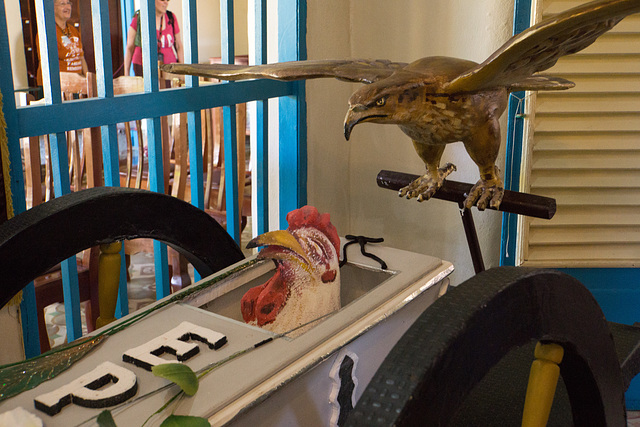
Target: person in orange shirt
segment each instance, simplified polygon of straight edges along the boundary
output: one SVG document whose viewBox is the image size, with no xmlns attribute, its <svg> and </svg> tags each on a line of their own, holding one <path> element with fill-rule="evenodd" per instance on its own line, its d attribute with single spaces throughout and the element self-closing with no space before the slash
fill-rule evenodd
<svg viewBox="0 0 640 427">
<path fill-rule="evenodd" d="M 88 69 L 83 50 L 79 29 L 72 25 L 68 22 L 71 17 L 72 5 L 71 0 L 54 0 L 54 15 L 56 23 L 56 34 L 58 54 L 59 66 L 61 72 L 72 72 L 85 75 Z M 42 86 L 42 76 L 41 67 L 39 64 L 37 72 L 37 83 Z M 39 55 L 39 44 L 35 44 L 38 48 Z"/>
</svg>

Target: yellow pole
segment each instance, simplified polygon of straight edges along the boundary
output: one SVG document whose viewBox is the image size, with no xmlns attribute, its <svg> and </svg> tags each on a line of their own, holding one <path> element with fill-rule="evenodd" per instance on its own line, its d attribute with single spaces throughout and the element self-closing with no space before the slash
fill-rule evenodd
<svg viewBox="0 0 640 427">
<path fill-rule="evenodd" d="M 101 253 L 99 259 L 98 282 L 99 292 L 99 316 L 96 321 L 96 327 L 99 328 L 116 320 L 115 317 L 115 311 L 117 300 L 120 275 L 120 269 L 121 261 L 120 252 L 122 245 L 121 241 L 112 243 L 100 245 Z"/>
<path fill-rule="evenodd" d="M 538 342 L 534 352 L 536 360 L 532 363 L 525 400 L 522 422 L 522 427 L 546 427 L 553 401 L 560 372 L 560 368 L 558 365 L 562 360 L 564 352 L 563 348 L 559 345 L 554 343 L 544 344 Z"/>
</svg>

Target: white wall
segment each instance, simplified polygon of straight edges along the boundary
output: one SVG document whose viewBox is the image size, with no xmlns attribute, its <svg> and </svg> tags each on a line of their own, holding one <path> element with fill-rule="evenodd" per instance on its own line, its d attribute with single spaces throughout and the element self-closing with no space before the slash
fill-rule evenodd
<svg viewBox="0 0 640 427">
<path fill-rule="evenodd" d="M 198 48 L 199 62 L 207 64 L 210 57 L 221 57 L 220 5 L 219 1 L 205 0 L 198 0 L 197 4 L 198 30 Z M 248 54 L 247 15 L 248 0 L 236 0 L 234 3 L 234 25 L 235 51 L 236 55 L 244 55 Z M 182 23 L 182 8 L 181 1 L 170 2 L 170 8 L 179 18 L 179 22 Z"/>
<path fill-rule="evenodd" d="M 24 43 L 22 35 L 22 25 L 19 1 L 10 1 L 5 3 L 5 9 L 7 21 L 7 26 L 12 66 L 14 87 L 17 89 L 26 88 L 28 87 L 26 67 L 26 62 L 24 54 Z"/>
<path fill-rule="evenodd" d="M 341 234 L 351 233 L 385 238 L 386 245 L 436 256 L 454 263 L 456 270 L 452 277 L 452 284 L 459 284 L 474 274 L 458 208 L 454 203 L 434 200 L 420 204 L 413 200 L 400 199 L 395 192 L 378 188 L 375 179 L 378 172 L 383 169 L 422 174 L 425 167 L 415 153 L 410 140 L 395 125 L 361 124 L 355 128 L 348 143 L 344 139 L 342 126 L 349 96 L 359 85 L 323 79 L 307 84 L 309 160 L 309 203 L 332 214 L 332 219 Z M 457 57 L 481 62 L 511 36 L 513 0 L 349 0 L 308 1 L 308 25 L 307 42 L 309 59 L 351 58 L 382 58 L 407 62 L 426 56 L 439 55 Z M 477 212 L 474 208 L 473 213 L 487 268 L 498 265 L 499 257 L 501 214 L 494 211 Z M 479 179 L 477 168 L 469 158 L 461 144 L 450 144 L 446 150 L 442 162 L 452 161 L 459 168 L 450 179 L 473 183 Z M 497 165 L 502 166 L 504 156 L 502 152 Z M 503 141 L 506 126 L 503 116 Z"/>
<path fill-rule="evenodd" d="M 12 301 L 0 309 L 0 336 L 2 339 L 2 351 L 0 351 L 0 365 L 12 363 L 25 359 L 22 337 L 22 333 L 19 306 Z"/>
</svg>

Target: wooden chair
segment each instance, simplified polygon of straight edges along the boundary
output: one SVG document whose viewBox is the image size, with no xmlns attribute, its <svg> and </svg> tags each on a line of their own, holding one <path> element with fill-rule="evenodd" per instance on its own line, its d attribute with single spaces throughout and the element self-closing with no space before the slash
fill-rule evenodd
<svg viewBox="0 0 640 427">
<path fill-rule="evenodd" d="M 71 189 L 76 191 L 82 188 L 89 188 L 103 185 L 101 140 L 99 128 L 67 131 L 67 143 Z M 43 135 L 45 158 L 41 159 L 40 150 L 40 137 L 30 137 L 24 147 L 25 190 L 28 208 L 53 198 L 53 178 L 50 148 L 48 141 L 48 135 Z M 60 72 L 60 79 L 63 101 L 96 96 L 96 82 L 94 73 L 87 73 L 86 78 L 76 73 Z M 31 95 L 26 95 L 26 106 L 36 103 Z M 82 149 L 80 149 L 80 134 L 83 140 Z M 43 176 L 41 165 L 44 165 L 44 176 Z"/>
<path fill-rule="evenodd" d="M 45 148 L 46 152 L 44 166 L 42 160 L 40 146 L 40 137 L 36 136 L 30 137 L 22 144 L 23 157 L 23 169 L 25 172 L 25 184 L 26 206 L 30 208 L 52 198 L 53 194 L 53 182 L 51 178 L 49 147 L 48 139 L 45 139 Z M 20 105 L 29 105 L 35 102 L 32 94 L 26 94 Z M 43 165 L 45 169 L 44 177 L 43 174 Z"/>
<path fill-rule="evenodd" d="M 126 169 L 121 168 L 120 175 L 120 186 L 139 189 L 143 188 L 143 183 L 145 159 L 144 144 L 144 140 L 141 120 L 135 120 L 135 126 L 138 144 L 136 150 L 138 161 L 135 173 L 133 166 L 134 153 L 130 122 L 124 122 L 124 131 L 127 150 L 127 154 L 126 161 L 124 165 Z M 114 94 L 118 95 L 142 92 L 144 88 L 143 78 L 135 76 L 122 76 L 113 80 Z M 135 179 L 135 183 L 132 183 L 132 179 Z M 144 188 L 148 188 L 147 184 Z"/>
<path fill-rule="evenodd" d="M 224 132 L 222 124 L 222 107 L 202 111 L 203 158 L 205 210 L 226 228 L 226 195 L 224 141 Z M 238 210 L 240 214 L 239 219 L 243 229 L 247 222 L 247 216 L 251 216 L 251 173 L 248 169 L 246 152 L 247 136 L 246 129 L 247 117 L 246 104 L 238 104 L 236 108 L 236 125 L 238 185 L 239 192 L 238 197 Z"/>
<path fill-rule="evenodd" d="M 161 118 L 162 138 L 162 148 L 164 172 L 165 192 L 181 200 L 185 200 L 188 171 L 188 152 L 187 119 L 186 112 Z M 127 149 L 126 163 L 122 164 L 120 175 L 120 185 L 124 187 L 149 189 L 148 166 L 141 120 L 135 120 L 137 136 L 137 164 L 134 171 L 133 162 L 133 147 L 130 123 L 124 123 Z M 168 253 L 169 257 L 172 288 L 178 289 L 191 283 L 186 259 L 170 247 Z M 140 92 L 143 90 L 143 78 L 138 76 L 122 76 L 114 79 L 114 91 L 116 95 Z M 148 239 L 139 239 L 125 241 L 125 253 L 128 257 L 127 262 L 129 266 L 130 255 L 141 252 L 153 253 L 152 241 Z M 169 76 L 160 71 L 159 82 L 161 89 L 165 88 Z M 171 84 L 175 86 L 180 84 L 179 80 L 171 79 Z"/>
<path fill-rule="evenodd" d="M 72 191 L 100 186 L 104 184 L 102 165 L 101 137 L 99 128 L 67 131 L 67 142 L 69 161 L 69 171 Z M 31 137 L 24 148 L 27 206 L 32 207 L 49 200 L 53 199 L 53 178 L 48 136 L 44 136 L 45 156 L 44 182 L 41 182 L 41 162 L 39 137 Z M 95 329 L 99 311 L 97 294 L 98 282 L 98 247 L 85 250 L 78 266 L 80 297 L 84 304 L 88 331 Z M 40 336 L 41 352 L 50 349 L 44 316 L 44 307 L 63 300 L 61 272 L 58 265 L 34 280 Z M 62 72 L 60 75 L 63 100 L 70 100 L 94 96 L 97 92 L 95 74 L 88 72 L 86 77 L 73 73 Z M 121 77 L 114 80 L 114 94 L 121 94 L 139 92 L 143 90 L 143 81 L 141 77 Z M 136 189 L 149 184 L 143 170 L 144 160 L 141 123 L 138 119 L 139 155 L 140 160 L 136 177 Z M 145 251 L 152 252 L 151 239 L 137 239 L 126 243 L 125 253 L 130 254 Z M 132 144 L 129 123 L 125 123 L 129 169 L 124 183 L 129 187 L 131 174 Z M 183 266 L 181 277 L 184 282 L 184 276 L 188 277 L 185 260 L 181 265 L 177 252 L 169 249 L 171 266 Z M 163 118 L 162 123 L 168 129 L 167 119 Z M 81 133 L 83 144 L 80 150 L 80 137 Z M 167 135 L 169 130 L 164 130 L 163 135 Z M 168 178 L 168 167 L 165 167 L 166 174 Z M 181 270 L 174 267 L 173 272 Z M 162 136 L 167 142 L 169 137 Z"/>
<path fill-rule="evenodd" d="M 109 247 L 111 242 L 142 237 L 163 241 L 185 255 L 203 277 L 228 266 L 245 258 L 240 249 L 222 227 L 204 212 L 185 202 L 170 196 L 148 191 L 114 187 L 97 187 L 68 194 L 39 205 L 20 214 L 0 225 L 0 273 L 4 279 L 0 292 L 0 306 L 4 305 L 29 282 L 63 260 L 87 248 L 100 245 L 109 253 L 100 255 L 99 311 L 98 327 L 113 319 L 119 279 L 119 251 Z M 106 274 L 102 267 L 117 257 L 116 267 Z"/>
<path fill-rule="evenodd" d="M 205 174 L 205 196 L 205 210 L 217 220 L 226 228 L 226 193 L 224 143 L 223 112 L 221 107 L 202 111 L 203 159 L 203 170 Z M 251 171 L 247 164 L 246 148 L 248 135 L 247 124 L 247 104 L 237 104 L 236 109 L 236 126 L 238 185 L 238 203 L 239 219 L 242 230 L 246 226 L 247 217 L 251 215 Z M 235 56 L 235 64 L 248 65 L 248 55 Z M 214 57 L 208 60 L 212 63 L 220 63 L 222 58 Z M 214 79 L 208 79 L 207 82 L 218 82 Z"/>
<path fill-rule="evenodd" d="M 92 128 L 67 132 L 67 141 L 69 152 L 70 174 L 73 192 L 83 188 L 90 188 L 104 185 L 102 165 L 102 148 L 100 128 Z M 95 97 L 97 93 L 96 73 L 88 72 L 85 77 L 75 73 L 61 72 L 60 76 L 63 99 L 68 100 Z M 79 147 L 79 134 L 82 134 L 82 151 Z"/>
<path fill-rule="evenodd" d="M 138 143 L 136 155 L 138 160 L 135 172 L 133 168 L 133 145 L 131 135 L 131 124 L 128 122 L 124 124 L 125 130 L 125 136 L 127 147 L 127 155 L 126 162 L 121 164 L 120 177 L 120 185 L 124 187 L 137 188 L 149 188 L 148 176 L 148 164 L 144 147 L 144 143 L 145 139 L 142 130 L 142 120 L 136 120 L 135 123 Z M 171 176 L 172 167 L 171 162 L 173 141 L 171 137 L 170 130 L 169 117 L 161 117 L 162 148 L 165 191 L 166 194 L 170 194 Z M 138 76 L 122 76 L 114 79 L 114 94 L 118 95 L 135 93 L 144 91 L 144 81 L 142 77 Z M 166 80 L 163 72 L 159 71 L 160 75 L 159 80 L 159 85 L 163 90 L 166 86 Z M 186 127 L 186 122 L 182 123 L 177 125 Z M 135 179 L 135 183 L 131 182 Z"/>
<path fill-rule="evenodd" d="M 67 144 L 71 187 L 73 191 L 103 185 L 101 141 L 99 128 L 67 131 Z M 31 208 L 54 198 L 53 187 L 53 178 L 50 147 L 48 135 L 43 136 L 45 157 L 41 159 L 40 137 L 30 137 L 23 148 L 27 208 Z M 44 316 L 44 307 L 63 300 L 62 282 L 60 269 L 57 265 L 34 279 L 41 350 L 46 351 L 50 348 Z M 97 262 L 97 247 L 85 251 L 78 263 L 78 273 L 80 297 L 85 305 L 88 331 L 94 330 L 98 313 L 97 290 L 98 283 Z M 62 97 L 64 101 L 95 96 L 96 92 L 95 74 L 88 72 L 86 77 L 74 73 L 60 72 L 60 78 Z M 33 97 L 27 95 L 27 104 L 33 103 Z M 79 146 L 82 137 L 82 150 Z M 44 175 L 41 171 L 44 164 Z"/>
</svg>

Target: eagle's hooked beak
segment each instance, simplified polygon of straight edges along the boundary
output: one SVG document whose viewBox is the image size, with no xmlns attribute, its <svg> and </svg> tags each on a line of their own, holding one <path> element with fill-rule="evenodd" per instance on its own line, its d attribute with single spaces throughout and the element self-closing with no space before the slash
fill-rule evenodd
<svg viewBox="0 0 640 427">
<path fill-rule="evenodd" d="M 346 115 L 344 123 L 344 135 L 346 140 L 348 141 L 353 128 L 357 124 L 363 120 L 367 117 L 364 113 L 367 109 L 363 104 L 357 104 L 350 107 Z"/>
<path fill-rule="evenodd" d="M 312 264 L 308 258 L 303 248 L 295 237 L 288 230 L 278 230 L 265 233 L 252 239 L 247 245 L 248 249 L 266 245 L 266 248 L 262 249 L 259 254 L 259 258 L 268 258 L 276 260 L 284 260 L 297 263 L 306 271 L 311 274 Z M 281 250 L 283 248 L 288 250 Z"/>
</svg>

